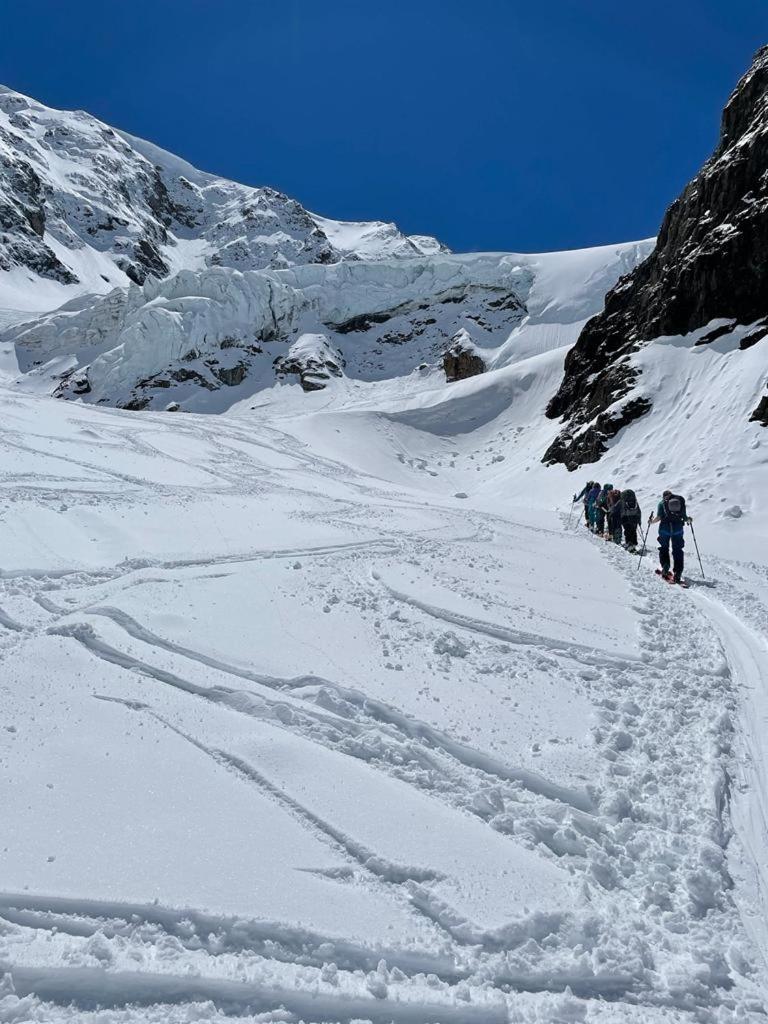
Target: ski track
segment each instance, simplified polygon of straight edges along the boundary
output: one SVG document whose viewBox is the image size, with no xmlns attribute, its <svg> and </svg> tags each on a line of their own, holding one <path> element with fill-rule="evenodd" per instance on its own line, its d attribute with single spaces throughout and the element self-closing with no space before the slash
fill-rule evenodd
<svg viewBox="0 0 768 1024">
<path fill-rule="evenodd" d="M 630 654 L 616 656 L 576 643 L 558 640 L 541 635 L 488 623 L 462 614 L 443 609 L 406 594 L 384 584 L 386 590 L 395 600 L 420 610 L 432 617 L 467 630 L 509 643 L 542 648 L 548 652 L 564 656 L 587 665 L 608 665 L 622 669 L 630 662 L 635 662 L 641 660 Z"/>
<path fill-rule="evenodd" d="M 346 970 L 375 970 L 381 958 L 407 975 L 430 972 L 444 980 L 455 982 L 467 976 L 468 970 L 457 963 L 454 958 L 420 951 L 385 948 L 374 951 L 335 936 L 327 936 L 276 922 L 225 917 L 203 913 L 192 908 L 176 909 L 154 904 L 137 904 L 0 892 L 0 915 L 4 920 L 27 927 L 58 932 L 89 938 L 100 933 L 108 938 L 119 937 L 129 940 L 154 934 L 159 938 L 172 937 L 191 950 L 204 949 L 213 955 L 225 952 L 246 952 L 283 962 L 322 967 L 328 960 L 329 948 L 337 967 Z"/>
<path fill-rule="evenodd" d="M 513 767 L 355 688 L 314 675 L 282 678 L 266 675 L 164 638 L 91 591 L 109 589 L 112 601 L 126 588 L 169 578 L 163 574 L 283 558 L 331 559 L 341 573 L 344 558 L 369 559 L 384 553 L 400 562 L 430 547 L 429 530 L 417 541 L 384 529 L 378 538 L 346 543 L 167 560 L 136 560 L 100 569 L 0 571 L 0 589 L 27 596 L 49 619 L 25 623 L 0 607 L 0 655 L 45 633 L 77 641 L 95 657 L 191 696 L 254 715 L 353 757 L 475 815 L 513 842 L 523 839 L 569 867 L 587 895 L 583 913 L 491 934 L 459 916 L 429 890 L 439 876 L 431 868 L 392 864 L 280 789 L 246 760 L 182 731 L 147 702 L 93 694 L 158 720 L 218 765 L 248 781 L 344 856 L 349 864 L 443 933 L 451 954 L 395 949 L 375 951 L 278 924 L 211 917 L 192 910 L 0 893 L 0 915 L 12 927 L 108 941 L 145 942 L 148 928 L 216 958 L 228 953 L 321 970 L 328 961 L 327 945 L 340 972 L 375 972 L 381 958 L 407 982 L 427 971 L 450 986 L 471 978 L 505 992 L 573 992 L 576 996 L 673 1009 L 702 1021 L 717 1008 L 733 1014 L 741 1004 L 762 1016 L 764 992 L 747 967 L 751 950 L 742 937 L 744 924 L 764 958 L 767 948 L 768 881 L 763 854 L 768 837 L 765 662 L 768 609 L 749 594 L 748 573 L 767 575 L 763 567 L 715 561 L 718 586 L 707 593 L 666 588 L 620 549 L 600 544 L 603 554 L 626 580 L 637 604 L 641 655 L 618 654 L 504 626 L 430 604 L 385 584 L 371 567 L 369 586 L 426 618 L 466 630 L 480 645 L 493 640 L 537 650 L 592 671 L 583 679 L 598 716 L 593 738 L 603 768 L 588 792 L 565 787 L 527 769 Z M 505 1003 L 465 1006 L 386 996 L 376 999 L 211 976 L 82 967 L 35 967 L 0 963 L 12 972 L 16 993 L 86 1008 L 211 1000 L 229 1013 L 267 1011 L 279 1006 L 306 1019 L 459 1024 L 513 1020 Z M 372 495 L 383 516 L 391 510 L 374 484 L 363 484 L 341 463 L 319 461 L 277 431 L 271 452 L 286 453 L 322 474 L 347 480 L 359 496 Z M 455 542 L 480 543 L 512 523 L 498 516 L 440 508 L 445 521 L 433 531 L 445 543 L 445 523 L 472 523 L 473 533 L 456 533 Z M 176 671 L 161 667 L 107 643 L 84 617 L 107 622 L 140 645 L 182 664 Z M 220 454 L 220 482 L 232 487 L 242 480 L 241 452 L 196 429 Z M 613 934 L 588 937 L 590 907 L 609 907 L 620 924 Z M 205 672 L 247 682 L 257 690 L 190 681 L 182 665 L 190 663 Z M 85 598 L 73 608 L 58 604 L 48 595 L 64 584 Z M 591 948 L 610 966 L 602 972 L 580 962 L 576 951 Z M 736 896 L 733 873 L 741 874 L 761 913 Z M 356 511 L 354 501 L 334 514 L 351 529 Z M 475 798 L 491 786 L 498 806 L 490 808 Z M 520 948 L 538 945 L 538 973 Z M 740 952 L 729 965 L 719 952 L 728 942 Z M 573 543 L 596 542 L 575 526 Z M 133 435 L 135 451 L 159 451 Z M 514 807 L 514 830 L 503 820 Z M 140 479 L 113 473 L 125 485 Z M 85 461 L 76 464 L 101 473 L 103 469 Z M 347 571 L 359 580 L 358 562 Z M 423 787 L 424 771 L 436 777 Z"/>
</svg>

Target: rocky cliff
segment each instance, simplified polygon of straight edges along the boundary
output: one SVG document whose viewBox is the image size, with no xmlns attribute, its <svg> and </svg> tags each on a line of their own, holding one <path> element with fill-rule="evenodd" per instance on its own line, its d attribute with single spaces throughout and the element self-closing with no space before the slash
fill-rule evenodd
<svg viewBox="0 0 768 1024">
<path fill-rule="evenodd" d="M 564 428 L 543 456 L 546 463 L 562 462 L 571 469 L 596 460 L 606 451 L 606 440 L 651 408 L 653 396 L 641 391 L 638 368 L 631 363 L 631 354 L 658 337 L 692 335 L 691 344 L 708 344 L 744 325 L 754 325 L 754 330 L 740 333 L 739 348 L 748 348 L 768 332 L 768 46 L 757 52 L 751 67 L 738 84 L 724 110 L 719 142 L 713 155 L 667 211 L 653 253 L 607 294 L 604 311 L 589 321 L 566 359 L 563 382 L 546 409 L 550 418 L 563 417 Z"/>
</svg>

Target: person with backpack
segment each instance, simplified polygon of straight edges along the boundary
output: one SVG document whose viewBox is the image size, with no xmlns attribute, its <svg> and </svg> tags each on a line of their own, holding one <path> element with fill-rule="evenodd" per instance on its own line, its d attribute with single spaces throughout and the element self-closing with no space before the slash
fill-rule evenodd
<svg viewBox="0 0 768 1024">
<path fill-rule="evenodd" d="M 582 499 L 584 505 L 585 525 L 589 526 L 588 496 L 593 486 L 594 481 L 588 481 L 582 490 L 578 495 L 574 495 L 573 504 Z"/>
<path fill-rule="evenodd" d="M 589 528 L 594 532 L 596 526 L 597 502 L 601 489 L 599 482 L 594 482 L 587 496 L 587 519 Z"/>
<path fill-rule="evenodd" d="M 638 537 L 638 528 L 641 522 L 642 516 L 641 510 L 634 491 L 626 488 L 622 493 L 619 505 L 618 515 L 624 534 L 624 544 L 629 552 L 635 553 L 637 549 Z"/>
<path fill-rule="evenodd" d="M 609 492 L 608 499 L 607 526 L 607 535 L 614 543 L 621 544 L 622 538 L 621 501 L 621 491 L 617 489 L 613 489 Z"/>
<path fill-rule="evenodd" d="M 684 567 L 684 526 L 693 522 L 688 516 L 684 497 L 675 494 L 669 490 L 664 490 L 655 516 L 650 516 L 649 524 L 659 523 L 658 541 L 659 547 L 659 557 L 662 577 L 670 582 L 680 583 Z M 670 545 L 672 550 L 672 572 L 670 572 Z"/>
<path fill-rule="evenodd" d="M 606 517 L 609 510 L 609 494 L 613 489 L 613 485 L 608 482 L 600 491 L 596 501 L 595 532 L 599 535 L 603 535 L 605 530 Z"/>
</svg>

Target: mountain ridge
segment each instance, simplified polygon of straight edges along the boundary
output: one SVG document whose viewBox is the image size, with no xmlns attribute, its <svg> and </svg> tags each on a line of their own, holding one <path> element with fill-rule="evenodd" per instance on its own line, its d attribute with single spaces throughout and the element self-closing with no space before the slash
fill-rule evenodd
<svg viewBox="0 0 768 1024">
<path fill-rule="evenodd" d="M 0 213 L 4 229 L 0 239 L 0 270 L 21 272 L 20 293 L 30 274 L 59 286 L 51 302 L 40 290 L 42 308 L 51 308 L 84 291 L 107 292 L 111 287 L 143 284 L 148 276 L 163 278 L 178 270 L 217 265 L 249 270 L 359 259 L 399 258 L 449 250 L 430 236 L 406 236 L 394 224 L 341 222 L 313 215 L 295 200 L 273 188 L 244 185 L 200 169 L 155 144 L 108 125 L 86 112 L 56 110 L 4 85 L 0 90 Z M 7 282 L 0 282 L 0 305 L 13 306 Z M 365 235 L 362 252 L 355 250 L 354 235 Z M 335 247 L 324 227 L 343 242 Z"/>
</svg>

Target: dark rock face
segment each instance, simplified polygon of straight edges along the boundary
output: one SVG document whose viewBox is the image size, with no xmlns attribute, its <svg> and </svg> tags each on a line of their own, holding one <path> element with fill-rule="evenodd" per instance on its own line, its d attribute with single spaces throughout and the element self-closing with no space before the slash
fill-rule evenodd
<svg viewBox="0 0 768 1024">
<path fill-rule="evenodd" d="M 454 337 L 452 346 L 443 354 L 443 366 L 447 382 L 453 382 L 482 374 L 486 369 L 486 365 L 465 330 L 460 332 Z"/>
<path fill-rule="evenodd" d="M 587 323 L 574 348 L 567 355 L 563 382 L 547 408 L 549 418 L 563 417 L 568 425 L 544 455 L 545 463 L 562 462 L 570 468 L 598 459 L 606 449 L 602 442 L 650 408 L 650 402 L 632 402 L 619 415 L 600 420 L 607 406 L 624 397 L 634 385 L 636 375 L 626 364 L 626 356 L 658 336 L 686 334 L 720 318 L 732 320 L 733 324 L 751 324 L 768 314 L 768 46 L 757 52 L 752 67 L 737 85 L 724 110 L 719 143 L 711 158 L 667 211 L 653 253 L 606 296 L 604 311 Z M 701 342 L 710 341 L 726 331 L 715 330 Z M 765 332 L 750 336 L 750 345 L 758 341 Z"/>
<path fill-rule="evenodd" d="M 248 372 L 248 367 L 246 363 L 240 361 L 233 366 L 229 367 L 219 367 L 214 373 L 222 383 L 227 386 L 237 386 L 245 380 Z"/>
<path fill-rule="evenodd" d="M 758 422 L 763 426 L 768 426 L 768 394 L 763 396 L 750 417 L 750 420 Z"/>
</svg>

